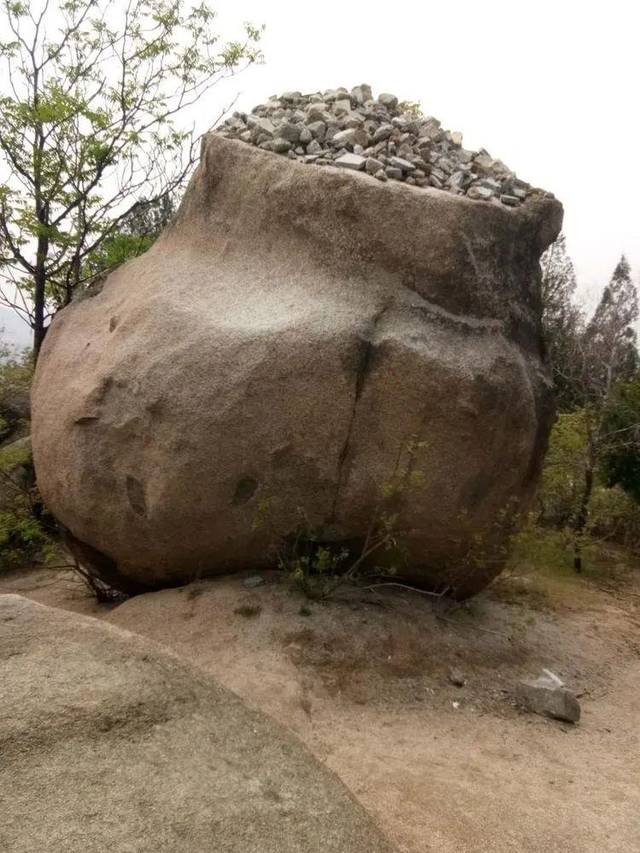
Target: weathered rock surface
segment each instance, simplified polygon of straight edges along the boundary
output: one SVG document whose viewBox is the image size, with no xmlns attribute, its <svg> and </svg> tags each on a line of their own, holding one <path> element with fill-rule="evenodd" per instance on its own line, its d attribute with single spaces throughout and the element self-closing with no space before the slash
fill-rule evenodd
<svg viewBox="0 0 640 853">
<path fill-rule="evenodd" d="M 560 678 L 546 668 L 536 680 L 524 680 L 518 683 L 516 690 L 516 699 L 521 706 L 534 713 L 573 723 L 579 721 L 581 714 L 580 704 L 574 693 L 566 687 Z"/>
<path fill-rule="evenodd" d="M 391 853 L 391 848 L 341 782 L 315 760 L 300 743 L 267 718 L 249 710 L 233 693 L 147 640 L 93 619 L 39 605 L 15 595 L 0 596 L 0 660 L 3 666 L 0 703 L 0 849 L 7 853 L 148 853 L 208 853 L 212 851 L 278 853 Z"/>
<path fill-rule="evenodd" d="M 550 422 L 550 385 L 540 341 L 539 255 L 558 234 L 563 210 L 555 199 L 533 196 L 518 208 L 481 204 L 453 194 L 375 180 L 353 169 L 319 169 L 213 134 L 205 139 L 201 161 L 174 224 L 147 253 L 111 275 L 100 293 L 59 311 L 45 340 L 34 381 L 32 439 L 39 486 L 47 505 L 112 581 L 158 587 L 204 574 L 257 569 L 273 562 L 271 547 L 296 530 L 300 507 L 325 538 L 345 543 L 357 552 L 380 509 L 385 484 L 401 485 L 392 506 L 402 550 L 400 573 L 413 581 L 467 595 L 483 587 L 500 569 L 505 526 L 513 510 L 525 508 L 535 487 Z"/>
</svg>

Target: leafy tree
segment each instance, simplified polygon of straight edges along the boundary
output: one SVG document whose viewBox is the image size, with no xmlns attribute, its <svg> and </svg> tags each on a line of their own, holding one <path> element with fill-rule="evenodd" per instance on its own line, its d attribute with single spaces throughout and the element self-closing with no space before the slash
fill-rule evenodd
<svg viewBox="0 0 640 853">
<path fill-rule="evenodd" d="M 631 278 L 630 268 L 626 258 L 622 255 L 609 283 L 604 290 L 599 305 L 579 341 L 575 356 L 580 369 L 577 373 L 580 378 L 579 390 L 585 415 L 586 441 L 583 484 L 580 499 L 573 522 L 576 542 L 574 564 L 576 571 L 581 571 L 582 565 L 580 542 L 588 521 L 590 505 L 598 467 L 604 454 L 616 446 L 621 437 L 616 427 L 612 429 L 609 417 L 611 395 L 617 383 L 629 379 L 637 365 L 636 335 L 633 326 L 638 317 L 638 295 Z"/>
<path fill-rule="evenodd" d="M 562 233 L 544 254 L 541 260 L 542 275 L 543 331 L 549 359 L 551 366 L 558 408 L 562 411 L 570 411 L 579 401 L 579 395 L 576 388 L 576 365 L 575 358 L 577 343 L 582 332 L 583 322 L 582 314 L 574 302 L 574 297 L 577 283 L 573 263 L 567 252 L 566 237 Z"/>
<path fill-rule="evenodd" d="M 130 214 L 123 218 L 117 230 L 108 235 L 96 249 L 87 256 L 83 264 L 83 281 L 93 282 L 103 275 L 108 273 L 127 261 L 147 251 L 163 230 L 171 221 L 175 212 L 175 207 L 171 196 L 166 195 L 148 202 L 144 200 Z"/>
<path fill-rule="evenodd" d="M 194 133 L 179 126 L 178 119 L 214 84 L 260 58 L 257 43 L 261 32 L 248 24 L 242 41 L 222 42 L 214 32 L 214 14 L 205 1 L 194 6 L 189 0 L 128 0 L 121 5 L 101 0 L 3 0 L 4 24 L 11 37 L 0 44 L 0 54 L 6 61 L 4 92 L 0 97 L 0 150 L 5 165 L 0 184 L 0 247 L 1 299 L 32 326 L 37 355 L 50 311 L 69 302 L 75 290 L 86 285 L 93 271 L 90 261 L 143 205 L 157 202 L 182 184 L 196 157 Z"/>
<path fill-rule="evenodd" d="M 605 418 L 605 428 L 611 439 L 605 453 L 603 461 L 603 470 L 609 485 L 619 485 L 640 504 L 640 371 L 632 380 L 618 384 L 613 391 Z"/>
<path fill-rule="evenodd" d="M 29 414 L 29 397 L 33 366 L 30 353 L 17 351 L 3 342 L 2 337 L 2 332 L 0 328 L 0 443 L 10 439 L 25 428 Z"/>
<path fill-rule="evenodd" d="M 538 527 L 531 528 L 520 543 L 527 546 L 526 550 L 536 552 L 536 538 L 547 539 L 540 529 L 553 528 L 559 536 L 549 538 L 548 542 L 555 542 L 564 556 L 572 558 L 575 566 L 576 552 L 581 559 L 583 552 L 590 552 L 596 558 L 602 540 L 613 541 L 637 552 L 640 547 L 640 496 L 633 498 L 633 486 L 640 486 L 640 445 L 636 444 L 634 453 L 633 439 L 626 438 L 640 427 L 640 378 L 635 382 L 615 389 L 613 394 L 615 418 L 606 424 L 607 443 L 594 473 L 593 489 L 590 496 L 588 518 L 578 536 L 575 530 L 575 519 L 582 505 L 585 473 L 585 461 L 588 457 L 588 415 L 584 408 L 560 414 L 552 429 L 538 496 L 538 510 L 535 521 Z M 614 467 L 608 456 L 613 452 L 612 462 L 619 463 L 618 471 L 629 477 L 627 495 L 613 474 Z M 628 420 L 632 429 L 626 429 Z"/>
<path fill-rule="evenodd" d="M 572 412 L 560 413 L 551 432 L 538 498 L 540 512 L 538 520 L 562 529 L 572 522 L 580 499 L 584 476 L 584 465 L 587 443 L 586 415 L 584 409 L 578 409 Z"/>
</svg>

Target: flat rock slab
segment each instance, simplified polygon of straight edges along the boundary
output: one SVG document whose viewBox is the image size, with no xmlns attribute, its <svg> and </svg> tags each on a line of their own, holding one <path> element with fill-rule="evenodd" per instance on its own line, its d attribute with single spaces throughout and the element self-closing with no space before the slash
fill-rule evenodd
<svg viewBox="0 0 640 853">
<path fill-rule="evenodd" d="M 14 595 L 0 596 L 0 814 L 0 849 L 5 853 L 179 853 L 316 853 L 391 853 L 392 849 L 346 788 L 295 740 L 267 718 L 248 710 L 237 697 L 200 672 L 143 638 L 89 618 L 43 606 Z"/>
<path fill-rule="evenodd" d="M 516 690 L 516 697 L 519 704 L 531 712 L 563 721 L 574 723 L 580 721 L 581 711 L 580 704 L 574 693 L 566 687 L 560 679 L 548 670 L 544 670 L 542 675 L 534 680 L 524 680 L 518 683 Z"/>
</svg>

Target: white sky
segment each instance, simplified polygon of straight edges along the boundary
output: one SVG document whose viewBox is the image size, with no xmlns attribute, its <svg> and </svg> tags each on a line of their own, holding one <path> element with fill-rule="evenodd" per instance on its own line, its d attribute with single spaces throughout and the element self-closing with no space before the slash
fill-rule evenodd
<svg viewBox="0 0 640 853">
<path fill-rule="evenodd" d="M 407 2 L 400 4 L 353 3 L 346 0 L 324 0 L 316 4 L 254 0 L 221 0 L 216 5 L 222 34 L 231 37 L 239 21 L 267 24 L 262 46 L 267 61 L 206 96 L 197 114 L 214 117 L 227 98 L 237 91 L 241 93 L 235 108 L 247 110 L 270 95 L 293 89 L 305 91 L 369 83 L 376 93 L 388 90 L 404 100 L 420 101 L 424 112 L 440 119 L 446 128 L 462 131 L 467 148 L 485 147 L 531 183 L 552 191 L 565 205 L 565 234 L 577 269 L 581 298 L 592 308 L 623 250 L 629 257 L 636 282 L 640 274 L 640 170 L 637 162 L 640 143 L 640 4 L 635 0 L 581 0 L 519 0 L 459 0 L 453 3 Z M 12 338 L 21 325 L 0 312 L 0 324 Z"/>
</svg>

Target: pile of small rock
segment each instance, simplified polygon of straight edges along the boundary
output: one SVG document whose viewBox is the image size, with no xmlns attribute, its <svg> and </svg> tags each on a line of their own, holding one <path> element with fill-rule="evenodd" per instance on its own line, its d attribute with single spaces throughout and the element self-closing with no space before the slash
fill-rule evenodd
<svg viewBox="0 0 640 853">
<path fill-rule="evenodd" d="M 381 93 L 375 101 L 370 86 L 363 84 L 349 91 L 343 88 L 305 95 L 299 92 L 286 92 L 254 108 L 250 114 L 236 112 L 217 130 L 221 134 L 303 162 L 362 171 L 381 181 L 395 180 L 420 187 L 432 187 L 475 199 L 517 207 L 532 193 L 540 192 L 517 178 L 504 163 L 491 157 L 486 150 L 471 151 L 462 147 L 462 134 L 443 130 L 438 119 L 422 115 L 414 105 L 399 102 L 394 94 Z"/>
</svg>

